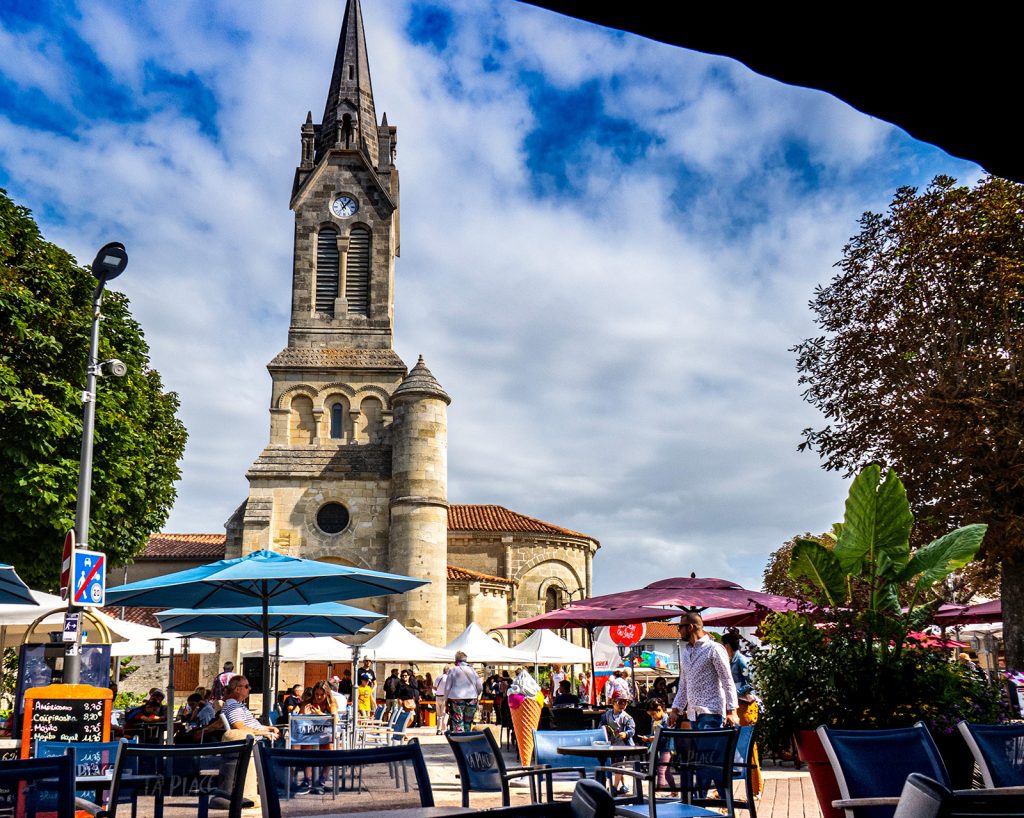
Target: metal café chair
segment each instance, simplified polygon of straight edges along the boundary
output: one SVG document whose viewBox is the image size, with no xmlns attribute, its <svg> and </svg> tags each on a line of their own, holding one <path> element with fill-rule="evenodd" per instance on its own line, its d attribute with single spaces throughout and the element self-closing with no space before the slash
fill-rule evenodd
<svg viewBox="0 0 1024 818">
<path fill-rule="evenodd" d="M 45 814 L 49 818 L 75 818 L 75 760 L 71 754 L 58 757 L 0 761 L 0 814 L 22 816 L 30 818 Z"/>
<path fill-rule="evenodd" d="M 74 759 L 76 779 L 76 802 L 87 809 L 89 805 L 102 806 L 102 791 L 110 788 L 117 755 L 123 743 L 131 743 L 126 739 L 111 742 L 70 742 L 37 740 L 33 742 L 32 753 L 33 758 L 51 758 L 69 755 Z M 133 818 L 135 814 L 135 809 L 133 804 Z"/>
<path fill-rule="evenodd" d="M 311 750 L 277 749 L 258 744 L 256 754 L 263 818 L 286 818 L 294 816 L 336 815 L 340 813 L 380 811 L 384 815 L 395 809 L 413 809 L 435 806 L 426 765 L 418 740 L 414 739 L 402 745 L 346 750 Z M 296 772 L 314 765 L 333 771 L 334 786 L 322 793 L 295 795 L 289 793 L 287 783 Z"/>
<path fill-rule="evenodd" d="M 980 771 L 985 787 L 991 788 L 1015 786 L 1024 786 L 1024 723 L 1017 723 L 994 725 L 971 724 L 962 720 L 957 726 L 971 752 Z"/>
<path fill-rule="evenodd" d="M 602 729 L 563 730 L 559 729 L 548 731 L 534 730 L 534 764 L 553 768 L 562 773 L 576 773 L 580 779 L 585 778 L 589 770 L 592 776 L 598 765 L 597 758 L 563 755 L 558 753 L 558 747 L 567 746 L 590 746 L 596 741 L 606 740 L 606 731 Z"/>
<path fill-rule="evenodd" d="M 657 727 L 646 762 L 638 768 L 599 767 L 598 771 L 606 774 L 617 773 L 635 780 L 636 791 L 628 804 L 617 798 L 617 815 L 631 818 L 719 818 L 723 815 L 735 818 L 732 786 L 738 730 L 734 728 L 715 730 L 676 730 Z M 716 789 L 719 797 L 709 798 L 710 788 Z"/>
<path fill-rule="evenodd" d="M 880 730 L 837 730 L 822 725 L 817 731 L 836 777 L 841 797 L 832 803 L 834 807 L 845 810 L 846 818 L 892 818 L 907 778 L 913 773 L 921 773 L 949 788 L 950 780 L 938 749 L 925 726 L 919 723 L 912 727 Z"/>
<path fill-rule="evenodd" d="M 227 818 L 241 818 L 244 784 L 253 748 L 253 736 L 242 741 L 189 745 L 136 745 L 125 743 L 120 746 L 116 759 L 107 809 L 97 813 L 102 818 L 116 818 L 119 805 L 131 801 L 134 813 L 137 800 L 152 799 L 152 816 L 162 818 L 165 807 L 183 808 L 190 815 L 207 818 L 211 806 L 227 809 Z"/>
<path fill-rule="evenodd" d="M 544 766 L 507 767 L 500 748 L 489 729 L 480 732 L 458 733 L 445 733 L 446 738 L 453 752 L 458 767 L 462 792 L 462 807 L 469 807 L 469 796 L 471 792 L 501 792 L 503 806 L 510 806 L 511 800 L 509 785 L 511 781 L 520 778 L 529 778 L 532 802 L 538 802 L 540 780 L 544 779 L 546 786 L 546 802 L 553 802 L 552 768 Z"/>
</svg>

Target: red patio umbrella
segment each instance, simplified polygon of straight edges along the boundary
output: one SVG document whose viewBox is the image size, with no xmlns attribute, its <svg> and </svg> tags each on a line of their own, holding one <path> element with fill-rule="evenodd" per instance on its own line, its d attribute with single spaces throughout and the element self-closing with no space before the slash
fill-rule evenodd
<svg viewBox="0 0 1024 818">
<path fill-rule="evenodd" d="M 569 607 L 574 609 L 587 608 L 601 608 L 611 610 L 626 608 L 653 607 L 702 610 L 709 608 L 740 609 L 752 610 L 759 606 L 773 611 L 792 610 L 798 605 L 797 601 L 787 597 L 746 589 L 734 582 L 717 578 L 677 577 L 658 581 L 643 588 L 586 599 Z"/>
<path fill-rule="evenodd" d="M 1001 600 L 998 599 L 970 606 L 960 605 L 944 605 L 940 607 L 934 618 L 935 624 L 945 627 L 960 625 L 1002 622 Z"/>
<path fill-rule="evenodd" d="M 907 638 L 923 647 L 929 648 L 952 649 L 963 649 L 971 647 L 967 643 L 922 632 L 908 632 Z"/>
</svg>

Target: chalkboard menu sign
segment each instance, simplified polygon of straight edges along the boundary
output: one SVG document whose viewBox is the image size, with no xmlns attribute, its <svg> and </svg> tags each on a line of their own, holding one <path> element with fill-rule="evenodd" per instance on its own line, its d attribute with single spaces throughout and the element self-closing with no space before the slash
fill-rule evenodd
<svg viewBox="0 0 1024 818">
<path fill-rule="evenodd" d="M 58 741 L 97 742 L 110 740 L 112 693 L 111 689 L 82 685 L 55 684 L 42 687 L 30 688 L 25 691 L 25 708 L 22 729 L 22 757 L 28 757 L 33 741 Z"/>
</svg>

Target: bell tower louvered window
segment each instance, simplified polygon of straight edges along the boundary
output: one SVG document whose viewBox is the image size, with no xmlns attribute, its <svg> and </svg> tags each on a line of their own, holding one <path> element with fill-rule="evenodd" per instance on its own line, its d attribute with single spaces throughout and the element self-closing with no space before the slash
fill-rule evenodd
<svg viewBox="0 0 1024 818">
<path fill-rule="evenodd" d="M 354 227 L 350 234 L 346 276 L 346 296 L 349 314 L 369 316 L 370 291 L 370 231 L 362 227 Z"/>
<path fill-rule="evenodd" d="M 338 296 L 339 270 L 338 233 L 334 228 L 322 228 L 319 232 L 317 246 L 316 286 L 315 299 L 315 311 L 334 316 L 335 300 Z"/>
</svg>

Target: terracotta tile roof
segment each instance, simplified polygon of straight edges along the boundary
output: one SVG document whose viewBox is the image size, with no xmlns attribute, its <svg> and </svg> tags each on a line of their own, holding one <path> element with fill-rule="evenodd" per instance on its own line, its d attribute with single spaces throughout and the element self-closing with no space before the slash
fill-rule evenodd
<svg viewBox="0 0 1024 818">
<path fill-rule="evenodd" d="M 147 547 L 136 559 L 223 559 L 225 552 L 225 534 L 180 534 L 158 533 L 150 536 Z"/>
<path fill-rule="evenodd" d="M 154 614 L 162 608 L 133 608 L 105 607 L 100 610 L 105 614 L 114 618 L 133 623 L 156 628 L 159 628 L 159 623 Z"/>
<path fill-rule="evenodd" d="M 678 638 L 677 621 L 675 620 L 670 622 L 650 622 L 646 623 L 646 632 L 645 639 L 669 639 L 674 640 Z"/>
<path fill-rule="evenodd" d="M 447 577 L 449 580 L 462 581 L 484 581 L 514 586 L 516 583 L 512 580 L 450 565 L 447 565 Z"/>
<path fill-rule="evenodd" d="M 529 532 L 578 537 L 593 539 L 588 535 L 558 526 L 512 511 L 499 505 L 476 505 L 454 504 L 449 506 L 448 515 L 448 531 L 488 531 Z"/>
</svg>

